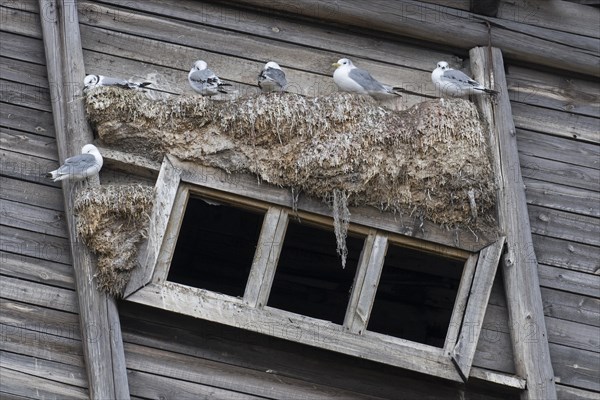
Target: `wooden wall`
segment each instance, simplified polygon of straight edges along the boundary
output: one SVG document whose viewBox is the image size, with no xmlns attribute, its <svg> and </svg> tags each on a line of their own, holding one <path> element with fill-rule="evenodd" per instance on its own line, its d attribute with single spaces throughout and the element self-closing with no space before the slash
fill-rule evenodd
<svg viewBox="0 0 600 400">
<path fill-rule="evenodd" d="M 8 399 L 17 398 L 41 398 L 88 399 L 87 380 L 82 349 L 78 311 L 61 187 L 39 175 L 58 167 L 58 156 L 54 132 L 44 53 L 37 2 L 19 2 L 2 0 L 0 6 L 0 254 L 0 397 Z"/>
</svg>

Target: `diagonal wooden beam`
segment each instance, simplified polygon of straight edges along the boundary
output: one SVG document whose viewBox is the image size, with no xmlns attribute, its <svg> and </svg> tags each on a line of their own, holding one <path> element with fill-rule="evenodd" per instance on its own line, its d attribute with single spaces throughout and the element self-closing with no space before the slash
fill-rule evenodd
<svg viewBox="0 0 600 400">
<path fill-rule="evenodd" d="M 95 271 L 95 262 L 90 252 L 77 236 L 73 210 L 73 184 L 63 180 L 63 194 L 65 206 L 65 213 L 68 225 L 72 259 L 78 295 L 83 347 L 91 399 L 130 399 L 119 318 L 115 300 L 104 293 L 98 291 L 94 278 Z M 82 95 L 84 72 L 83 58 L 77 14 L 76 0 L 39 0 L 40 13 L 52 103 L 52 108 L 60 163 L 71 155 L 79 154 L 83 145 L 92 142 L 93 135 L 86 121 Z"/>
<path fill-rule="evenodd" d="M 502 54 L 499 49 L 478 47 L 470 51 L 471 67 L 475 79 L 500 92 L 494 100 L 486 96 L 480 96 L 476 100 L 484 118 L 488 121 L 490 128 L 490 139 L 497 186 L 497 209 L 499 227 L 506 236 L 506 246 L 501 262 L 508 309 L 515 365 L 518 375 L 526 378 L 527 387 L 522 396 L 523 399 L 544 399 L 551 400 L 557 398 L 554 375 L 550 357 L 544 313 L 537 268 L 537 261 L 534 251 L 523 181 L 521 174 L 515 130 L 506 83 Z"/>
</svg>

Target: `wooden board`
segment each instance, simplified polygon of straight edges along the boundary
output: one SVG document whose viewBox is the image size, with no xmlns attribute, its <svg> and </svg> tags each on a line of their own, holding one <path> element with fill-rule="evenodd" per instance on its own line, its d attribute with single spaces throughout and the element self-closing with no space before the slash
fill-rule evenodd
<svg viewBox="0 0 600 400">
<path fill-rule="evenodd" d="M 78 303 L 75 291 L 66 289 L 62 289 L 10 277 L 3 277 L 0 283 L 2 290 L 1 298 L 18 301 L 53 309 L 74 313 L 78 313 Z"/>
<path fill-rule="evenodd" d="M 0 78 L 8 81 L 25 83 L 34 86 L 44 88 L 48 88 L 49 85 L 45 66 L 39 64 L 7 58 L 3 53 L 0 59 L 0 65 L 2 68 L 0 71 Z"/>
<path fill-rule="evenodd" d="M 3 176 L 0 176 L 0 198 L 19 203 L 24 203 L 33 206 L 40 207 L 60 212 L 64 212 L 64 205 L 62 199 L 62 193 L 59 188 L 27 182 Z"/>
<path fill-rule="evenodd" d="M 600 297 L 600 275 L 585 273 L 568 269 L 559 268 L 542 264 L 538 264 L 538 270 L 540 281 L 540 285 L 545 287 L 582 295 L 593 297 Z"/>
<path fill-rule="evenodd" d="M 575 242 L 533 234 L 533 249 L 538 256 L 538 261 L 545 264 L 574 270 L 583 272 L 600 274 L 600 248 Z"/>
<path fill-rule="evenodd" d="M 68 235 L 64 212 L 55 211 L 26 204 L 14 202 L 9 200 L 0 199 L 0 215 L 2 215 L 2 225 L 9 226 L 24 230 L 32 231 L 41 233 L 45 235 L 51 235 L 66 238 Z"/>
<path fill-rule="evenodd" d="M 524 178 L 527 202 L 529 204 L 562 211 L 594 217 L 600 217 L 600 193 L 593 191 L 548 182 L 540 181 L 534 179 Z"/>
<path fill-rule="evenodd" d="M 565 385 L 557 384 L 557 390 L 558 398 L 562 400 L 600 400 L 600 393 L 572 387 Z"/>
<path fill-rule="evenodd" d="M 71 265 L 71 258 L 69 241 L 64 238 L 53 236 L 48 236 L 40 233 L 28 231 L 24 231 L 20 229 L 7 226 L 2 226 L 0 230 L 0 250 L 18 255 Z"/>
<path fill-rule="evenodd" d="M 540 235 L 569 240 L 569 241 L 582 243 L 596 246 L 600 246 L 600 225 L 597 218 L 590 217 L 547 208 L 529 204 L 528 209 L 531 225 L 531 232 Z"/>
<path fill-rule="evenodd" d="M 45 112 L 32 112 L 30 109 L 12 104 L 4 103 L 0 109 L 0 125 L 4 128 L 8 128 L 50 137 L 54 137 L 54 127 L 51 113 Z"/>
<path fill-rule="evenodd" d="M 520 152 L 519 157 L 522 175 L 527 178 L 579 188 L 593 191 L 597 191 L 598 187 L 598 180 L 600 177 L 600 170 L 593 168 L 589 168 L 544 158 L 534 157 Z M 513 168 L 510 172 L 512 177 L 516 173 L 516 169 Z"/>
<path fill-rule="evenodd" d="M 47 88 L 37 86 L 29 85 L 23 83 L 4 80 L 5 79 L 0 79 L 0 101 L 4 103 L 11 103 L 20 106 L 29 108 L 33 110 L 49 112 L 52 111 L 50 94 Z"/>
<path fill-rule="evenodd" d="M 42 259 L 29 257 L 25 255 L 6 252 L 5 250 L 12 250 L 9 246 L 2 246 L 0 253 L 0 273 L 8 276 L 68 289 L 74 290 L 74 281 L 72 268 L 70 265 L 58 263 Z"/>
<path fill-rule="evenodd" d="M 588 297 L 543 287 L 541 290 L 545 315 L 574 322 L 591 325 L 591 326 L 600 327 L 600 299 L 596 298 Z"/>
<path fill-rule="evenodd" d="M 7 368 L 0 368 L 0 379 L 2 382 L 2 391 L 21 396 L 31 398 L 58 398 L 66 400 L 76 399 L 87 400 L 89 395 L 87 390 L 82 388 L 76 387 L 30 375 L 19 371 Z"/>
<path fill-rule="evenodd" d="M 0 34 L 0 51 L 3 56 L 40 65 L 45 65 L 45 54 L 41 37 L 34 37 L 34 38 L 17 34 L 1 31 Z"/>
</svg>

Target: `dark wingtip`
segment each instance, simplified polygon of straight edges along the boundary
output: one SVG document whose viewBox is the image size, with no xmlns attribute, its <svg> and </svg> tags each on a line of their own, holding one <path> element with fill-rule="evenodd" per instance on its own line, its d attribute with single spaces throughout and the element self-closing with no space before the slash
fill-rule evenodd
<svg viewBox="0 0 600 400">
<path fill-rule="evenodd" d="M 232 84 L 226 83 L 221 83 L 217 86 L 232 86 Z"/>
<path fill-rule="evenodd" d="M 152 82 L 141 82 L 143 83 L 139 83 L 139 87 L 143 88 L 144 87 L 148 86 L 152 84 Z"/>
</svg>

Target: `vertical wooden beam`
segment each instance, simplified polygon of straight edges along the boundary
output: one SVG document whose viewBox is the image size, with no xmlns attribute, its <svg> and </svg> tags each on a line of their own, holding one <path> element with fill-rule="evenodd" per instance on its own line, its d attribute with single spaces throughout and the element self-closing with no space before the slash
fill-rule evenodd
<svg viewBox="0 0 600 400">
<path fill-rule="evenodd" d="M 130 399 L 119 318 L 115 300 L 98 290 L 94 280 L 95 268 L 93 257 L 85 245 L 78 240 L 73 212 L 72 184 L 63 180 L 63 194 L 79 303 L 82 340 L 91 399 Z M 58 150 L 61 163 L 69 156 L 80 153 L 83 144 L 92 142 L 93 136 L 86 120 L 82 95 L 84 68 L 76 1 L 72 0 L 39 0 L 42 28 Z"/>
<path fill-rule="evenodd" d="M 507 88 L 502 53 L 498 48 L 477 48 L 470 50 L 471 67 L 475 79 L 500 92 L 494 100 L 486 96 L 480 96 L 477 101 L 483 117 L 488 119 L 495 172 L 498 184 L 497 199 L 498 221 L 500 228 L 506 236 L 506 249 L 501 261 L 507 302 L 516 370 L 519 375 L 526 378 L 527 388 L 522 394 L 522 399 L 544 399 L 551 400 L 557 398 L 553 370 L 550 357 L 547 334 L 537 268 L 537 261 L 533 248 L 531 232 L 523 181 L 521 174 L 515 130 Z M 531 332 L 535 332 L 535 336 L 531 337 Z"/>
</svg>

